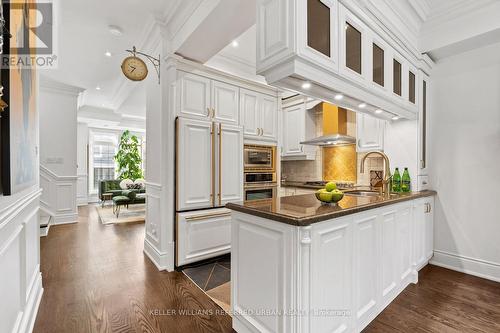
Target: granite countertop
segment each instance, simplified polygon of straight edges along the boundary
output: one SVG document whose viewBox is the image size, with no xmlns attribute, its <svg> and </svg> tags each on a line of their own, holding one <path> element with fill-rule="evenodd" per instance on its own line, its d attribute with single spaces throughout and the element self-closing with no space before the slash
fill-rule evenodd
<svg viewBox="0 0 500 333">
<path fill-rule="evenodd" d="M 233 210 L 292 225 L 299 226 L 306 226 L 326 220 L 356 213 L 397 203 L 435 195 L 435 191 L 426 190 L 426 191 L 408 193 L 395 195 L 388 198 L 380 196 L 361 197 L 346 194 L 337 206 L 323 205 L 316 198 L 314 194 L 309 194 L 283 197 L 279 197 L 271 199 L 252 201 L 241 203 L 228 203 L 226 207 Z"/>
</svg>

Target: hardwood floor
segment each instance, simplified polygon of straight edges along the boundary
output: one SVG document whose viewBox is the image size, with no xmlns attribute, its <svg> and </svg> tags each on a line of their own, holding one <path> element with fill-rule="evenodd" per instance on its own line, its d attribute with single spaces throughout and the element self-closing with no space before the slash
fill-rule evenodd
<svg viewBox="0 0 500 333">
<path fill-rule="evenodd" d="M 216 304 L 181 273 L 159 272 L 143 253 L 144 224 L 128 224 L 105 226 L 99 222 L 95 207 L 89 206 L 80 209 L 79 224 L 51 227 L 49 236 L 41 239 L 41 264 L 44 292 L 34 329 L 35 333 L 149 332 L 190 332 L 231 332 L 231 318 L 223 313 Z M 418 285 L 411 285 L 366 328 L 364 332 L 500 332 L 500 284 L 468 275 L 433 266 L 428 266 L 421 272 Z"/>
<path fill-rule="evenodd" d="M 180 272 L 160 272 L 143 253 L 144 224 L 101 225 L 94 206 L 89 206 L 79 209 L 80 218 L 77 224 L 51 227 L 48 237 L 41 238 L 41 268 L 43 280 L 44 292 L 34 329 L 35 333 L 145 332 L 231 332 L 231 318 L 223 312 L 216 304 Z M 168 313 L 174 309 L 177 313 Z"/>
<path fill-rule="evenodd" d="M 500 332 L 500 283 L 487 280 L 435 266 L 428 265 L 420 272 L 418 285 L 411 284 L 371 323 L 363 332 L 458 332 Z"/>
</svg>

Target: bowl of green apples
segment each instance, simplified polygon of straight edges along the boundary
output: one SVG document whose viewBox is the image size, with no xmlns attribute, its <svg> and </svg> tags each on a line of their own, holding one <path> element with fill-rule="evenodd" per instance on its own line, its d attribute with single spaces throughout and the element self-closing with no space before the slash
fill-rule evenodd
<svg viewBox="0 0 500 333">
<path fill-rule="evenodd" d="M 321 204 L 330 205 L 335 205 L 340 201 L 342 200 L 344 196 L 343 192 L 339 190 L 334 182 L 328 182 L 325 187 L 325 188 L 318 190 L 315 194 L 317 199 L 323 203 Z"/>
</svg>

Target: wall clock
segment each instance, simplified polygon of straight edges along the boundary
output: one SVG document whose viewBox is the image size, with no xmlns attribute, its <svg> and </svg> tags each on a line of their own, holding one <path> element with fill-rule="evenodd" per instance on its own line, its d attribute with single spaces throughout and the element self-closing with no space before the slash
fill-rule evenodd
<svg viewBox="0 0 500 333">
<path fill-rule="evenodd" d="M 148 69 L 146 63 L 137 55 L 140 55 L 148 59 L 153 65 L 157 73 L 158 78 L 158 82 L 160 82 L 160 56 L 156 58 L 142 52 L 138 52 L 134 45 L 132 50 L 125 50 L 132 55 L 123 60 L 121 67 L 123 74 L 129 79 L 133 81 L 142 81 L 147 77 L 148 73 Z"/>
<path fill-rule="evenodd" d="M 148 73 L 148 68 L 143 60 L 136 56 L 130 56 L 125 58 L 121 66 L 122 71 L 125 76 L 129 79 L 133 81 L 142 81 L 147 77 Z"/>
</svg>

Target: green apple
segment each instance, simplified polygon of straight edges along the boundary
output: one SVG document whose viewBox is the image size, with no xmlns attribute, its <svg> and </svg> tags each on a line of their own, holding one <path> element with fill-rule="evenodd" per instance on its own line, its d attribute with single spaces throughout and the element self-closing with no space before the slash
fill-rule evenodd
<svg viewBox="0 0 500 333">
<path fill-rule="evenodd" d="M 325 187 L 325 189 L 329 192 L 330 192 L 337 189 L 336 183 L 332 182 L 328 182 Z"/>
<path fill-rule="evenodd" d="M 333 197 L 333 193 L 329 192 L 321 192 L 319 195 L 319 199 L 324 202 L 332 202 Z"/>
<path fill-rule="evenodd" d="M 344 193 L 342 191 L 338 190 L 335 190 L 331 192 L 332 197 L 332 201 L 335 202 L 339 202 L 344 197 Z"/>
</svg>

